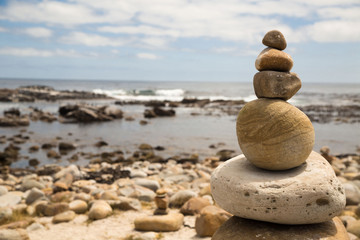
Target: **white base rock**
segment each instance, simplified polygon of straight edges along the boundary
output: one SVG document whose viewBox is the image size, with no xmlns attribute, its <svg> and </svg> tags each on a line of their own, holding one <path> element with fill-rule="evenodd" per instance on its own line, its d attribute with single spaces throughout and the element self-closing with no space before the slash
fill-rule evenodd
<svg viewBox="0 0 360 240">
<path fill-rule="evenodd" d="M 270 171 L 261 169 L 256 167 L 247 160 L 244 155 L 240 155 L 225 162 L 216 168 L 211 177 L 211 186 L 212 194 L 217 204 L 225 210 L 239 217 L 282 224 L 308 224 L 324 222 L 329 220 L 340 213 L 345 206 L 346 200 L 343 187 L 337 178 L 330 164 L 318 153 L 312 152 L 304 164 L 298 167 L 289 170 L 279 171 Z"/>
</svg>

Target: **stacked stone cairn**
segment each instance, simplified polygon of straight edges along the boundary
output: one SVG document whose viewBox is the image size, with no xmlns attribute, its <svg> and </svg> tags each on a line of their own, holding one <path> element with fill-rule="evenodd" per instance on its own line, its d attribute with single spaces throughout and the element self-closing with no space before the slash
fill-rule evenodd
<svg viewBox="0 0 360 240">
<path fill-rule="evenodd" d="M 214 240 L 287 239 L 349 239 L 345 228 L 337 216 L 345 206 L 345 199 L 344 190 L 328 161 L 319 154 L 313 151 L 315 134 L 311 122 L 305 114 L 287 102 L 301 87 L 301 82 L 297 74 L 289 72 L 293 65 L 293 60 L 287 53 L 283 52 L 287 45 L 283 34 L 276 29 L 267 33 L 263 39 L 263 44 L 267 46 L 256 59 L 255 66 L 259 72 L 255 74 L 253 83 L 255 92 L 258 99 L 248 103 L 240 110 L 237 121 L 236 130 L 239 144 L 243 154 L 229 160 L 217 167 L 211 176 L 211 186 L 212 194 L 217 204 L 225 210 L 234 215 L 217 230 L 212 239 Z"/>
</svg>

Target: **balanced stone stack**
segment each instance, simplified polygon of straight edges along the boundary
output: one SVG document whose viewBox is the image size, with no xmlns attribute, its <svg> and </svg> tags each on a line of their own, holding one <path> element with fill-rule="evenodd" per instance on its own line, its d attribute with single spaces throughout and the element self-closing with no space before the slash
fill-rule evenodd
<svg viewBox="0 0 360 240">
<path fill-rule="evenodd" d="M 319 154 L 312 151 L 315 136 L 313 127 L 307 116 L 297 108 L 286 102 L 301 88 L 301 82 L 297 74 L 289 72 L 293 65 L 293 60 L 288 54 L 282 51 L 286 48 L 286 40 L 281 32 L 274 30 L 269 32 L 264 36 L 263 43 L 267 48 L 262 51 L 256 60 L 255 65 L 259 72 L 255 74 L 253 83 L 257 99 L 246 104 L 239 113 L 237 121 L 236 130 L 239 144 L 243 154 L 227 161 L 219 166 L 213 173 L 211 179 L 212 194 L 217 204 L 234 216 L 218 229 L 212 239 L 216 240 L 225 239 L 332 239 L 348 239 L 346 231 L 340 220 L 336 216 L 345 208 L 345 199 L 344 190 L 328 162 Z"/>
</svg>

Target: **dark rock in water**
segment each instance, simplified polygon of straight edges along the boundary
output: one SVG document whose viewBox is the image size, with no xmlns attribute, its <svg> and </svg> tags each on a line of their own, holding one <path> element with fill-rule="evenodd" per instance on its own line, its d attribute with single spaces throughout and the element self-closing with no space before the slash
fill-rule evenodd
<svg viewBox="0 0 360 240">
<path fill-rule="evenodd" d="M 50 149 L 56 146 L 52 143 L 45 143 L 43 144 L 42 144 L 41 148 L 44 149 Z"/>
<path fill-rule="evenodd" d="M 17 108 L 11 108 L 7 110 L 4 110 L 4 115 L 20 116 L 20 110 Z"/>
<path fill-rule="evenodd" d="M 29 166 L 34 166 L 32 167 L 39 165 L 39 163 L 40 163 L 38 159 L 34 158 L 32 159 L 30 159 L 29 162 Z"/>
<path fill-rule="evenodd" d="M 175 156 L 170 159 L 172 159 L 176 160 L 177 163 L 184 163 L 189 162 L 193 164 L 194 164 L 198 163 L 199 159 L 199 158 L 198 154 L 194 154 L 188 155 L 190 154 L 186 154 L 183 156 Z"/>
<path fill-rule="evenodd" d="M 172 109 L 166 110 L 162 108 L 158 107 L 155 107 L 153 110 L 156 115 L 159 116 L 175 116 L 175 111 Z"/>
<path fill-rule="evenodd" d="M 144 120 L 140 120 L 139 123 L 141 125 L 147 125 L 148 123 L 148 121 Z"/>
<path fill-rule="evenodd" d="M 120 109 L 113 106 L 107 106 L 97 107 L 86 105 L 68 105 L 59 107 L 59 114 L 64 117 L 68 120 L 63 120 L 64 123 L 73 123 L 78 122 L 85 123 L 103 121 L 110 121 L 116 119 L 120 119 L 123 117 L 123 113 Z"/>
<path fill-rule="evenodd" d="M 50 176 L 60 171 L 61 169 L 61 167 L 57 165 L 53 164 L 54 165 L 47 165 L 41 166 L 41 167 L 37 169 L 36 173 L 38 174 L 36 175 L 43 176 Z"/>
<path fill-rule="evenodd" d="M 107 106 L 103 109 L 102 113 L 115 119 L 121 119 L 123 116 L 123 111 L 118 108 L 114 106 Z"/>
<path fill-rule="evenodd" d="M 53 158 L 58 159 L 62 157 L 56 152 L 57 151 L 51 150 L 47 152 L 47 157 L 49 158 Z"/>
<path fill-rule="evenodd" d="M 5 152 L 0 152 L 0 166 L 12 165 L 10 164 L 18 159 L 18 157 L 20 148 L 11 144 L 5 148 L 4 151 Z"/>
<path fill-rule="evenodd" d="M 76 149 L 76 146 L 74 144 L 66 142 L 60 142 L 58 146 L 60 152 L 61 151 L 70 151 Z"/>
<path fill-rule="evenodd" d="M 67 104 L 69 105 L 60 106 L 58 111 L 61 116 L 65 116 L 69 113 L 75 111 L 79 109 L 79 106 L 77 105 L 71 105 Z"/>
<path fill-rule="evenodd" d="M 87 180 L 94 179 L 96 182 L 101 183 L 111 184 L 116 180 L 120 178 L 130 178 L 130 171 L 128 170 L 122 170 L 120 166 L 118 166 L 114 169 L 115 168 L 104 168 L 99 171 L 89 172 L 86 173 L 84 177 L 86 181 Z M 105 175 L 105 174 L 111 177 L 108 178 L 103 178 L 103 175 Z"/>
<path fill-rule="evenodd" d="M 154 149 L 158 151 L 162 151 L 166 149 L 162 146 L 156 146 Z"/>
<path fill-rule="evenodd" d="M 152 150 L 153 148 L 151 145 L 144 143 L 140 145 L 139 148 L 141 150 Z"/>
<path fill-rule="evenodd" d="M 144 113 L 144 117 L 147 118 L 153 118 L 157 117 L 156 112 L 155 114 L 154 110 L 149 109 L 145 109 Z"/>
<path fill-rule="evenodd" d="M 38 145 L 34 145 L 34 146 L 29 147 L 29 151 L 30 153 L 37 152 L 39 150 L 39 146 Z"/>
<path fill-rule="evenodd" d="M 36 108 L 32 108 L 32 111 L 29 116 L 32 121 L 36 121 L 41 120 L 39 121 L 49 122 L 49 123 L 57 120 L 57 118 L 54 114 L 47 112 L 45 112 L 41 110 Z"/>
<path fill-rule="evenodd" d="M 166 106 L 165 102 L 159 101 L 149 101 L 151 102 L 146 102 L 144 105 L 147 107 L 164 107 Z"/>
<path fill-rule="evenodd" d="M 99 147 L 108 146 L 108 143 L 104 141 L 97 141 L 99 142 L 95 143 L 95 146 L 101 148 Z"/>
<path fill-rule="evenodd" d="M 25 86 L 20 86 L 19 89 L 25 89 L 34 90 L 49 91 L 54 91 L 55 89 L 53 87 L 44 85 L 29 85 Z"/>
<path fill-rule="evenodd" d="M 235 151 L 233 150 L 223 149 L 225 150 L 221 150 L 216 153 L 217 157 L 218 155 L 220 159 L 220 161 L 225 161 L 232 158 L 233 156 L 234 158 L 235 153 L 234 155 Z"/>
</svg>

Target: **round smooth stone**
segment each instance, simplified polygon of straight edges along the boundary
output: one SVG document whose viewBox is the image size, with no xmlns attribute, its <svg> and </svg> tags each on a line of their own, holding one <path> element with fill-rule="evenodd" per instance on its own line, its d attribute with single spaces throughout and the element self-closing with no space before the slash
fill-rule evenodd
<svg viewBox="0 0 360 240">
<path fill-rule="evenodd" d="M 237 119 L 236 130 L 239 144 L 242 151 L 248 160 L 258 167 L 270 170 L 284 170 L 299 166 L 306 160 L 313 148 L 315 139 L 315 135 L 313 127 L 310 120 L 305 114 L 295 107 L 283 100 L 260 98 L 246 104 L 240 111 Z"/>
<path fill-rule="evenodd" d="M 284 52 L 277 49 L 268 47 L 261 52 L 257 58 L 255 62 L 255 66 L 258 71 L 270 70 L 277 71 L 287 72 L 290 71 L 293 66 L 293 61 L 290 55 Z"/>
<path fill-rule="evenodd" d="M 349 238 L 346 230 L 340 219 L 336 217 L 331 220 L 318 224 L 296 225 L 283 225 L 244 219 L 236 217 L 232 217 L 219 228 L 212 238 L 212 240 L 252 240 L 256 239 L 269 240 L 289 240 L 293 239 L 304 240 L 349 240 Z"/>
<path fill-rule="evenodd" d="M 330 164 L 318 153 L 312 152 L 306 162 L 299 167 L 284 171 L 269 171 L 258 168 L 252 165 L 242 154 L 225 162 L 218 166 L 214 171 L 211 178 L 211 191 L 215 201 L 218 205 L 228 212 L 239 217 L 256 220 L 284 224 L 309 224 L 325 222 L 340 214 L 345 205 L 346 201 L 343 186 L 337 178 Z"/>
<path fill-rule="evenodd" d="M 262 43 L 266 46 L 274 48 L 281 50 L 283 50 L 286 48 L 287 44 L 284 35 L 279 31 L 277 30 L 273 30 L 266 33 L 262 41 Z"/>
<path fill-rule="evenodd" d="M 296 73 L 281 72 L 275 71 L 262 71 L 254 74 L 253 84 L 256 96 L 259 98 L 277 98 L 282 99 L 286 101 L 296 94 L 296 93 L 301 87 L 301 81 L 299 77 L 298 77 Z"/>
</svg>

